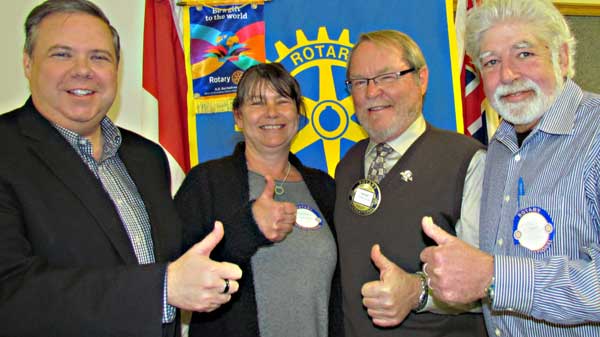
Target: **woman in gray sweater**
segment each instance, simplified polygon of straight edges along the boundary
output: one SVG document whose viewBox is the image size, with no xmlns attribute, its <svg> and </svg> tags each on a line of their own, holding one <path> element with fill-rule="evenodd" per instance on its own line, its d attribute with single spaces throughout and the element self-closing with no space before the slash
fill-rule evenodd
<svg viewBox="0 0 600 337">
<path fill-rule="evenodd" d="M 224 238 L 210 256 L 215 260 L 232 262 L 240 265 L 243 271 L 240 287 L 229 303 L 211 313 L 193 313 L 190 327 L 189 336 L 244 336 L 253 337 L 286 336 L 311 337 L 342 336 L 341 297 L 333 215 L 335 188 L 333 179 L 324 172 L 306 167 L 289 150 L 298 129 L 300 115 L 304 110 L 299 83 L 278 63 L 254 65 L 245 72 L 239 84 L 233 108 L 236 125 L 242 130 L 245 141 L 238 144 L 232 155 L 196 166 L 188 175 L 175 198 L 178 209 L 184 222 L 186 246 L 191 246 L 211 231 L 215 220 L 223 221 L 225 231 Z"/>
</svg>

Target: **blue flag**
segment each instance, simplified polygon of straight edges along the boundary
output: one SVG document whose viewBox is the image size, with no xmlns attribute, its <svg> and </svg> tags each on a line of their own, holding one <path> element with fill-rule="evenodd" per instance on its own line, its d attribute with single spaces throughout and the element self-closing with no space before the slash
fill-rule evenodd
<svg viewBox="0 0 600 337">
<path fill-rule="evenodd" d="M 412 37 L 423 50 L 429 69 L 429 85 L 423 108 L 425 119 L 435 126 L 453 131 L 457 130 L 454 84 L 452 76 L 450 52 L 448 2 L 451 11 L 451 1 L 438 0 L 410 1 L 356 0 L 300 1 L 279 0 L 265 3 L 264 8 L 266 57 L 268 62 L 280 62 L 299 80 L 302 89 L 307 110 L 301 121 L 298 134 L 292 145 L 292 150 L 306 165 L 318 168 L 333 175 L 338 161 L 353 144 L 366 137 L 354 113 L 352 100 L 344 85 L 346 65 L 351 48 L 361 33 L 381 29 L 393 29 L 402 31 Z M 196 117 L 198 157 L 200 162 L 231 154 L 234 145 L 244 137 L 235 130 L 232 112 L 215 114 L 203 114 Z"/>
</svg>

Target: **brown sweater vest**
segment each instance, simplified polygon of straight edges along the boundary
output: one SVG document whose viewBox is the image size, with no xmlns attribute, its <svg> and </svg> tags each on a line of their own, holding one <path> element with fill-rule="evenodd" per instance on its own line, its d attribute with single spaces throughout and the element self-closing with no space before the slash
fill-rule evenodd
<svg viewBox="0 0 600 337">
<path fill-rule="evenodd" d="M 460 217 L 463 186 L 468 166 L 475 152 L 483 146 L 469 137 L 433 128 L 429 124 L 426 132 L 419 137 L 379 184 L 381 189 L 381 202 L 376 212 L 368 216 L 361 216 L 351 212 L 349 192 L 357 181 L 364 178 L 364 155 L 369 140 L 363 140 L 350 149 L 338 166 L 336 172 L 336 203 L 334 220 L 338 231 L 338 242 L 342 283 L 346 337 L 381 336 L 486 336 L 481 315 L 466 314 L 454 316 L 425 313 L 409 315 L 399 326 L 389 329 L 382 329 L 374 326 L 362 305 L 361 287 L 364 283 L 379 279 L 379 273 L 370 260 L 370 249 L 375 243 L 380 243 L 383 254 L 406 271 L 412 273 L 421 269 L 419 254 L 425 247 L 434 243 L 424 235 L 421 229 L 421 217 L 432 216 L 435 222 L 449 232 L 455 234 L 454 226 Z M 412 181 L 404 181 L 400 173 L 408 170 L 412 171 Z"/>
</svg>

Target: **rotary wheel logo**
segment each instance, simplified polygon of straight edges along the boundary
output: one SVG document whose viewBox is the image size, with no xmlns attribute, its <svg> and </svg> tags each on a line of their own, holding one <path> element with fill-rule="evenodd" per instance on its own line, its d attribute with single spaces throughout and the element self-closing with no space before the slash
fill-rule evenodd
<svg viewBox="0 0 600 337">
<path fill-rule="evenodd" d="M 319 166 L 333 176 L 336 166 L 342 155 L 342 150 L 347 150 L 351 145 L 367 136 L 363 129 L 359 125 L 355 116 L 351 98 L 345 88 L 344 84 L 347 60 L 352 47 L 349 38 L 349 31 L 344 28 L 337 40 L 331 40 L 325 27 L 319 27 L 316 40 L 309 40 L 301 29 L 296 31 L 296 45 L 290 48 L 280 41 L 276 42 L 275 46 L 278 56 L 276 62 L 282 63 L 300 83 L 302 88 L 308 121 L 300 131 L 292 144 L 292 152 L 297 153 L 310 166 Z M 325 158 L 320 163 L 313 158 L 320 156 Z M 303 158 L 303 152 L 308 152 L 309 161 Z"/>
<path fill-rule="evenodd" d="M 239 84 L 239 83 L 244 72 L 241 70 L 236 70 L 232 73 L 231 77 L 232 83 L 236 84 L 235 85 Z"/>
</svg>

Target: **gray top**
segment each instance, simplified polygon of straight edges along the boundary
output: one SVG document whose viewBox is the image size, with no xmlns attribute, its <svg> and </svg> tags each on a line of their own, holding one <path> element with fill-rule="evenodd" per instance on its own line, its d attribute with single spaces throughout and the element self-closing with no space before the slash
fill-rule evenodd
<svg viewBox="0 0 600 337">
<path fill-rule="evenodd" d="M 251 259 L 256 297 L 259 327 L 261 337 L 326 337 L 328 330 L 328 309 L 331 283 L 337 258 L 335 241 L 327 223 L 312 197 L 305 183 L 301 182 L 286 182 L 283 186 L 285 190 L 284 194 L 274 196 L 276 201 L 286 201 L 307 205 L 317 212 L 323 224 L 319 229 L 308 230 L 295 226 L 292 232 L 283 241 L 267 246 L 261 247 Z M 254 172 L 249 172 L 249 190 L 250 200 L 255 199 L 262 193 L 265 184 L 264 177 Z M 275 181 L 279 186 L 282 181 Z"/>
</svg>

